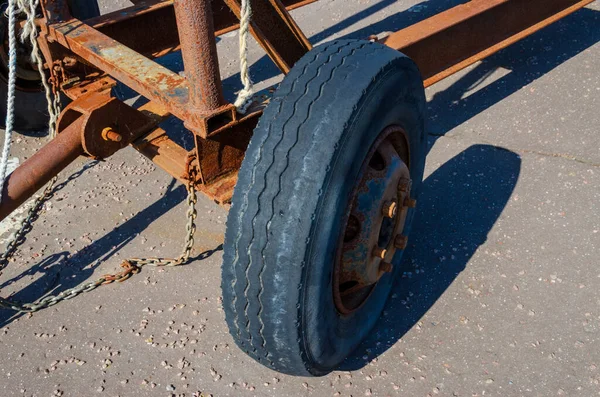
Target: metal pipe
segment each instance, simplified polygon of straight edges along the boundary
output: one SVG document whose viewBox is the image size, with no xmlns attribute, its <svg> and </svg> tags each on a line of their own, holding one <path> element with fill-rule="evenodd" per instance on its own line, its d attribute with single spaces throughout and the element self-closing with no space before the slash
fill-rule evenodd
<svg viewBox="0 0 600 397">
<path fill-rule="evenodd" d="M 195 112 L 208 113 L 225 105 L 219 68 L 211 7 L 211 2 L 207 0 L 174 0 L 174 7 L 186 78 L 188 82 L 189 92 L 189 103 Z"/>
<path fill-rule="evenodd" d="M 84 118 L 80 117 L 66 128 L 47 144 L 26 161 L 8 176 L 2 192 L 2 200 L 0 204 L 0 221 L 6 217 L 28 199 L 32 196 L 49 181 L 84 152 L 81 142 L 81 133 L 83 126 Z"/>
</svg>

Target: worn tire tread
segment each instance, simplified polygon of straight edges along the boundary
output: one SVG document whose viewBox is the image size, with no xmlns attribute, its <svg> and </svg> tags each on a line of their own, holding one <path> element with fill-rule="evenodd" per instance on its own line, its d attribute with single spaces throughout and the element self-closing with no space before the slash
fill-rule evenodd
<svg viewBox="0 0 600 397">
<path fill-rule="evenodd" d="M 319 375 L 331 369 L 316 369 L 304 346 L 301 325 L 298 321 L 282 326 L 296 331 L 296 346 L 290 346 L 287 352 L 274 347 L 274 324 L 270 314 L 276 309 L 271 302 L 263 300 L 263 295 L 270 284 L 265 287 L 265 277 L 276 271 L 277 263 L 264 258 L 272 258 L 278 247 L 278 236 L 273 236 L 269 226 L 276 221 L 276 201 L 285 199 L 284 188 L 285 176 L 295 176 L 290 165 L 295 165 L 312 146 L 328 139 L 326 135 L 315 136 L 316 131 L 302 135 L 301 130 L 314 122 L 313 105 L 321 101 L 337 99 L 343 102 L 344 84 L 347 80 L 357 79 L 364 69 L 357 66 L 372 63 L 375 71 L 398 57 L 382 46 L 364 41 L 337 40 L 316 48 L 301 59 L 283 81 L 260 120 L 250 144 L 240 172 L 227 224 L 222 284 L 224 297 L 223 304 L 227 322 L 235 341 L 248 355 L 267 366 L 283 372 L 304 375 Z M 300 296 L 303 285 L 302 264 L 298 264 L 300 271 L 288 271 L 286 283 L 297 286 L 297 290 L 289 293 L 296 298 Z M 317 216 L 318 205 L 310 215 L 304 214 L 305 218 L 310 220 Z M 295 318 L 301 314 L 302 304 L 293 308 L 299 312 L 290 317 Z M 347 72 L 343 77 L 335 74 L 340 68 Z M 319 191 L 312 201 L 318 202 L 323 192 Z M 359 99 L 366 87 L 353 95 Z M 333 156 L 337 146 L 332 146 L 329 151 Z M 353 65 L 346 65 L 346 59 L 352 59 Z M 355 106 L 352 98 L 347 102 Z M 385 55 L 378 59 L 378 52 Z"/>
</svg>

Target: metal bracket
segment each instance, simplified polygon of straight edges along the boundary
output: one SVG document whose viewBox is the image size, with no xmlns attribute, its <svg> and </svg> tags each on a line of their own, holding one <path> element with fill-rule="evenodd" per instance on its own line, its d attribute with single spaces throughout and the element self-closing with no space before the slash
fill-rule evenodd
<svg viewBox="0 0 600 397">
<path fill-rule="evenodd" d="M 101 91 L 88 94 L 74 101 L 65 108 L 58 121 L 58 132 L 62 131 L 79 118 L 83 117 L 84 128 L 81 133 L 81 140 L 84 151 L 89 155 L 95 158 L 106 158 L 123 148 L 156 125 L 155 121 L 149 117 L 125 104 L 117 99 L 110 96 L 110 91 Z"/>
</svg>

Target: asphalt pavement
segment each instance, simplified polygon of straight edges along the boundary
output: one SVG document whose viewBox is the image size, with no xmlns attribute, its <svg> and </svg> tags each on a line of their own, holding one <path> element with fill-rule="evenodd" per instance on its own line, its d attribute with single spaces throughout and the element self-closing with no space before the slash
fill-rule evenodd
<svg viewBox="0 0 600 397">
<path fill-rule="evenodd" d="M 584 9 L 444 81 L 427 89 L 429 146 L 425 179 L 417 216 L 403 264 L 404 273 L 395 286 L 384 313 L 366 341 L 338 370 L 318 379 L 281 375 L 254 362 L 236 347 L 228 333 L 221 306 L 220 269 L 227 211 L 201 196 L 198 202 L 198 230 L 191 264 L 177 268 L 147 269 L 123 283 L 108 285 L 29 316 L 0 310 L 0 396 L 555 396 L 590 396 L 600 394 L 600 171 L 600 2 L 595 2 Z M 132 256 L 177 255 L 183 242 L 185 222 L 185 188 L 129 147 L 102 163 L 81 158 L 62 172 L 61 181 L 69 180 L 54 194 L 24 245 L 0 277 L 0 295 L 27 302 L 68 289 L 117 270 L 121 260 Z M 363 38 L 375 33 L 399 29 L 457 4 L 461 1 L 322 0 L 291 13 L 314 44 L 340 37 Z M 218 40 L 223 80 L 230 97 L 240 88 L 237 59 L 237 35 L 235 31 Z M 265 80 L 259 88 L 276 82 L 282 77 L 254 42 L 249 55 L 253 80 Z M 48 139 L 42 134 L 14 135 L 11 157 L 20 164 Z M 2 246 L 24 215 L 22 210 L 0 224 Z M 103 0 L 101 9 L 108 13 L 127 1 Z M 161 62 L 174 69 L 182 69 L 179 56 L 169 56 Z M 172 135 L 188 136 L 178 123 L 171 123 Z M 119 95 L 132 98 L 132 93 L 120 86 Z"/>
</svg>

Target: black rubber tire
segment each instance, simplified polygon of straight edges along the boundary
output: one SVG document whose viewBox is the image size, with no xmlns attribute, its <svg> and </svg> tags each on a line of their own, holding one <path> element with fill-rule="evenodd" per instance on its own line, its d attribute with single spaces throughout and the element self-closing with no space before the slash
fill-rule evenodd
<svg viewBox="0 0 600 397">
<path fill-rule="evenodd" d="M 49 117 L 47 111 L 47 104 L 45 94 L 41 91 L 23 91 L 16 88 L 15 93 L 14 129 L 19 132 L 42 131 L 47 130 Z M 0 126 L 4 129 L 6 118 L 7 96 L 8 88 L 7 81 L 4 75 L 0 74 Z"/>
<path fill-rule="evenodd" d="M 46 131 L 48 127 L 49 116 L 47 110 L 47 101 L 41 83 L 37 86 L 31 87 L 31 83 L 27 89 L 21 88 L 26 85 L 18 82 L 15 91 L 14 129 L 19 132 L 42 131 Z M 86 19 L 100 15 L 97 1 L 93 0 L 69 0 L 71 10 L 74 16 L 80 19 Z M 6 65 L 0 65 L 0 127 L 5 127 L 8 88 L 8 71 Z M 4 16 L 0 18 L 0 43 L 4 42 L 6 30 L 6 19 Z M 6 0 L 0 3 L 0 8 L 3 12 L 6 7 Z"/>
<path fill-rule="evenodd" d="M 47 111 L 47 105 L 45 96 L 40 83 L 39 86 L 31 86 L 31 84 L 21 84 L 18 80 L 15 94 L 14 129 L 21 132 L 46 130 L 49 117 Z M 0 63 L 0 126 L 4 129 L 6 119 L 8 84 L 8 71 L 7 66 Z M 0 4 L 0 9 L 2 13 L 0 17 L 0 46 L 4 42 L 7 31 L 6 27 L 7 19 L 4 13 L 7 1 L 2 1 Z M 28 89 L 22 89 L 19 87 L 29 85 Z"/>
<path fill-rule="evenodd" d="M 424 128 L 425 99 L 421 76 L 416 66 L 408 57 L 383 45 L 366 41 L 338 40 L 315 48 L 299 60 L 282 82 L 256 128 L 241 168 L 227 223 L 222 274 L 223 305 L 229 330 L 237 345 L 249 355 L 269 368 L 292 375 L 321 376 L 334 369 L 350 354 L 373 327 L 386 302 L 395 274 L 384 276 L 376 285 L 371 296 L 361 308 L 349 315 L 341 316 L 333 303 L 332 276 L 336 248 L 352 189 L 369 150 L 380 132 L 388 125 L 401 125 L 409 135 L 412 196 L 416 196 L 423 177 L 426 142 Z M 393 266 L 397 275 L 399 266 Z"/>
</svg>

